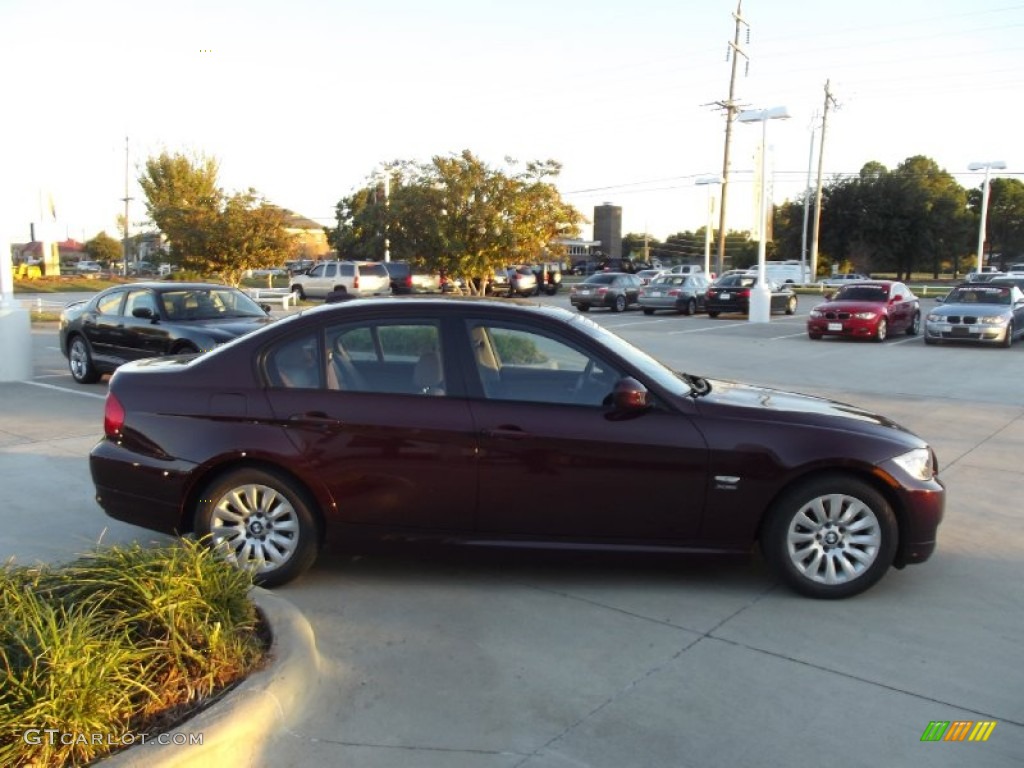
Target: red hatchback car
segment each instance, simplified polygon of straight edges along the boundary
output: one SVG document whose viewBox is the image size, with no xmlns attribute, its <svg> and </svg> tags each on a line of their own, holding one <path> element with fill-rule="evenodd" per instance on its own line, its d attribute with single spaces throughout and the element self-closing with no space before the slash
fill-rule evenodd
<svg viewBox="0 0 1024 768">
<path fill-rule="evenodd" d="M 870 339 L 881 342 L 894 333 L 918 334 L 921 327 L 920 301 L 903 282 L 882 280 L 878 281 L 862 281 L 843 286 L 824 303 L 816 306 L 810 311 L 807 323 L 807 335 L 814 340 L 827 336 Z"/>
<path fill-rule="evenodd" d="M 118 369 L 109 383 L 103 438 L 90 455 L 98 502 L 111 517 L 159 531 L 205 536 L 265 585 L 285 583 L 309 567 L 323 547 L 369 539 L 438 541 L 468 545 L 662 552 L 744 553 L 758 543 L 781 577 L 803 594 L 837 599 L 864 591 L 890 568 L 925 561 L 933 551 L 946 497 L 933 452 L 925 441 L 884 417 L 825 399 L 677 373 L 587 318 L 561 308 L 516 301 L 408 297 L 354 300 L 305 310 L 205 354 L 131 363 Z"/>
</svg>

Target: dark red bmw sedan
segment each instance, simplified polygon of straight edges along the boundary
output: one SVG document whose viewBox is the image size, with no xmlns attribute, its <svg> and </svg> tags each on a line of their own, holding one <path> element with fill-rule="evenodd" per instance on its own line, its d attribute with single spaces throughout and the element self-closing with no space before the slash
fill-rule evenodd
<svg viewBox="0 0 1024 768">
<path fill-rule="evenodd" d="M 810 339 L 817 340 L 825 336 L 870 339 L 880 343 L 893 333 L 918 334 L 921 326 L 920 301 L 904 283 L 896 281 L 865 281 L 852 282 L 841 287 L 825 303 L 819 304 L 810 311 L 807 322 L 807 332 Z"/>
<path fill-rule="evenodd" d="M 336 542 L 395 536 L 466 544 L 693 552 L 746 552 L 758 544 L 785 581 L 802 594 L 833 598 L 857 594 L 875 583 L 890 567 L 925 561 L 933 551 L 946 497 L 933 451 L 923 440 L 880 415 L 820 398 L 676 373 L 589 319 L 562 309 L 510 301 L 413 297 L 357 300 L 307 310 L 199 356 L 146 360 L 122 366 L 110 381 L 103 438 L 90 455 L 98 502 L 110 516 L 158 531 L 205 536 L 265 586 L 296 578 Z M 520 492 L 544 482 L 543 501 Z"/>
</svg>

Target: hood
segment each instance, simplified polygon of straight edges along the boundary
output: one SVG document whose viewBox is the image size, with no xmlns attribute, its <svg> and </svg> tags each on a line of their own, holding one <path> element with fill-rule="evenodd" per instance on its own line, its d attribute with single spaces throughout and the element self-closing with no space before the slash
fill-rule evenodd
<svg viewBox="0 0 1024 768">
<path fill-rule="evenodd" d="M 973 317 L 978 316 L 999 316 L 1007 314 L 1013 310 L 1010 306 L 1003 304 L 977 303 L 951 303 L 938 305 L 929 311 L 929 315 L 942 317 L 968 315 Z"/>
<path fill-rule="evenodd" d="M 851 314 L 863 312 L 868 312 L 883 313 L 887 311 L 887 304 L 883 302 L 879 302 L 855 300 L 840 300 L 838 301 L 827 301 L 813 307 L 811 311 L 828 312 L 847 312 Z"/>
<path fill-rule="evenodd" d="M 721 380 L 710 380 L 711 389 L 708 394 L 700 397 L 696 401 L 700 409 L 711 408 L 738 408 L 759 410 L 766 421 L 777 420 L 792 424 L 837 428 L 852 431 L 866 431 L 877 432 L 878 428 L 894 431 L 916 440 L 912 433 L 886 417 L 855 406 L 820 397 Z"/>
<path fill-rule="evenodd" d="M 252 332 L 273 322 L 275 319 L 269 316 L 255 316 L 240 318 L 228 318 L 217 320 L 198 320 L 192 327 L 196 330 L 209 336 L 217 342 L 225 342 Z"/>
</svg>

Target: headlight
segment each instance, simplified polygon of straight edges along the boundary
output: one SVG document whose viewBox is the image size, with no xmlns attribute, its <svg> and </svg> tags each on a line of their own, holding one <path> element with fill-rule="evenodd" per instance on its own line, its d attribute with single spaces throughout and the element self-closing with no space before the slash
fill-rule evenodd
<svg viewBox="0 0 1024 768">
<path fill-rule="evenodd" d="M 927 314 L 926 320 L 929 322 L 944 322 L 944 317 L 941 315 L 933 313 Z"/>
<path fill-rule="evenodd" d="M 815 318 L 819 318 L 823 316 L 822 312 L 816 309 L 812 309 L 809 314 L 810 317 Z"/>
<path fill-rule="evenodd" d="M 1008 317 L 1004 315 L 998 316 L 979 317 L 979 323 L 987 325 L 1005 325 L 1008 321 Z"/>
<path fill-rule="evenodd" d="M 895 457 L 893 460 L 897 465 L 913 478 L 924 481 L 930 480 L 934 476 L 930 450 L 926 448 L 918 448 L 899 456 Z"/>
<path fill-rule="evenodd" d="M 853 313 L 854 318 L 862 320 L 870 320 L 874 319 L 877 315 L 877 313 L 873 311 L 867 311 L 863 312 Z"/>
</svg>

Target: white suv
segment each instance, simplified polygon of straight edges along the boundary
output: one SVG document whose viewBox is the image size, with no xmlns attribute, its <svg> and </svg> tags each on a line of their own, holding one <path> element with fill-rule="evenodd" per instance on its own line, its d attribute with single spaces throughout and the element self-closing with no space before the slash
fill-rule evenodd
<svg viewBox="0 0 1024 768">
<path fill-rule="evenodd" d="M 297 299 L 310 298 L 325 298 L 332 292 L 348 293 L 352 297 L 391 294 L 390 277 L 383 263 L 378 262 L 330 261 L 323 261 L 313 267 L 306 272 L 292 276 L 290 289 Z"/>
</svg>

